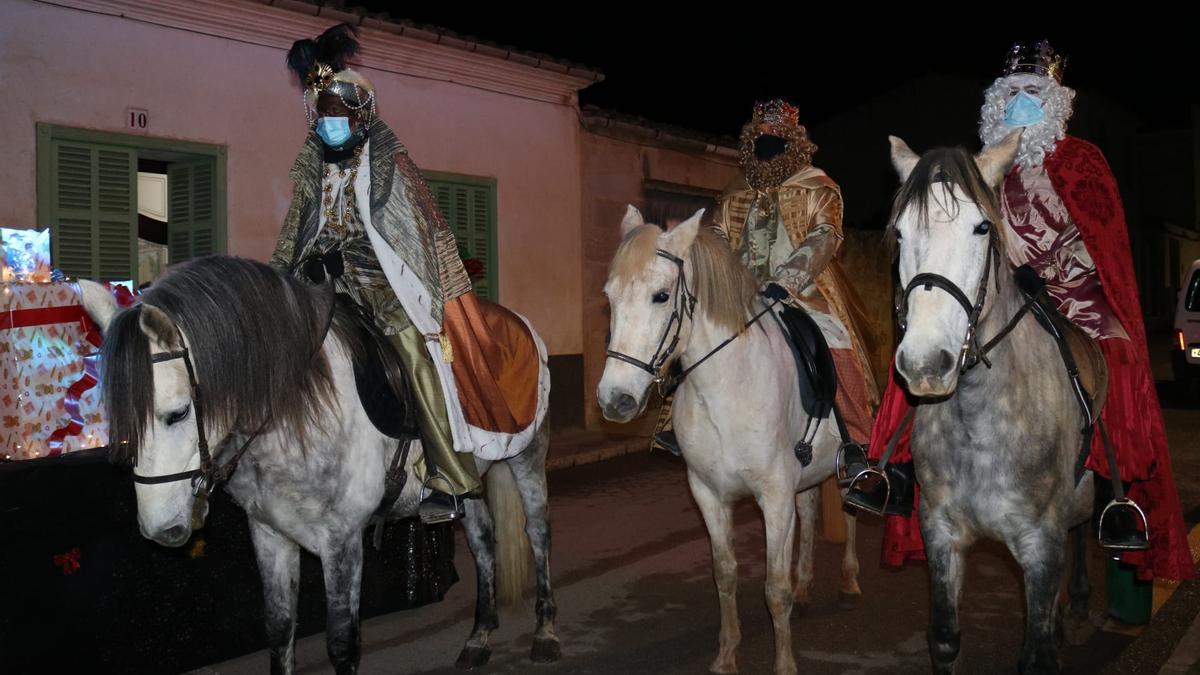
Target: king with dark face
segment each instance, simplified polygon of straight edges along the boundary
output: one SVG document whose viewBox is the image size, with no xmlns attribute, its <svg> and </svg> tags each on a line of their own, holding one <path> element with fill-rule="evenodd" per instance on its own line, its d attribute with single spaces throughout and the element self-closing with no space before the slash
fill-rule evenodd
<svg viewBox="0 0 1200 675">
<path fill-rule="evenodd" d="M 787 179 L 810 165 L 817 148 L 809 139 L 805 127 L 799 124 L 797 108 L 779 99 L 756 105 L 752 119 L 743 126 L 740 137 L 740 161 L 748 183 L 757 191 L 764 192 L 777 188 Z"/>
</svg>

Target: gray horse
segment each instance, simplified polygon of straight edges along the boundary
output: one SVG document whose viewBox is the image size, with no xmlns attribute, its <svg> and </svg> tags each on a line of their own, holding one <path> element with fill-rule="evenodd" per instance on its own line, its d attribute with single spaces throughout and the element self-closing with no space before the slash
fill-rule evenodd
<svg viewBox="0 0 1200 675">
<path fill-rule="evenodd" d="M 364 529 L 384 498 L 388 464 L 399 456 L 410 474 L 421 452 L 397 453 L 398 442 L 375 429 L 357 392 L 353 359 L 365 350 L 353 312 L 333 306 L 326 290 L 304 284 L 262 263 L 215 255 L 174 266 L 132 309 L 118 310 L 111 295 L 96 283 L 80 281 L 86 310 L 106 331 L 103 359 L 104 394 L 114 436 L 125 440 L 124 451 L 134 463 L 139 525 L 144 536 L 166 546 L 182 546 L 192 533 L 194 515 L 202 520 L 208 508 L 192 487 L 210 458 L 206 438 L 214 439 L 212 457 L 216 465 L 229 466 L 234 445 L 242 445 L 246 453 L 225 488 L 246 511 L 264 590 L 267 634 L 272 673 L 295 672 L 294 642 L 301 548 L 320 557 L 327 599 L 326 639 L 329 657 L 339 675 L 356 672 L 360 660 L 359 603 Z M 547 448 L 544 399 L 548 394 L 548 373 L 543 355 L 536 430 L 513 457 L 496 463 L 477 459 L 480 474 L 487 474 L 496 519 L 482 499 L 467 500 L 464 525 L 477 570 L 478 591 L 475 624 L 456 664 L 463 669 L 484 665 L 490 653 L 489 634 L 497 627 L 496 590 L 513 582 L 495 578 L 498 542 L 501 573 L 523 578 L 529 551 L 518 548 L 522 515 L 537 565 L 537 623 L 531 657 L 535 661 L 556 661 L 561 650 L 554 630 L 555 606 L 549 575 L 549 530 L 544 465 Z M 386 517 L 414 517 L 420 497 L 420 480 L 408 480 Z"/>
<path fill-rule="evenodd" d="M 1068 531 L 1074 540 L 1074 563 L 1069 585 L 1071 608 L 1068 619 L 1078 626 L 1086 624 L 1088 589 L 1085 561 L 1087 523 L 1093 512 L 1093 480 L 1090 472 L 1077 482 L 1075 468 L 1090 420 L 1075 395 L 1055 340 L 1026 311 L 1026 300 L 1009 272 L 995 188 L 1011 166 L 1019 137 L 1017 133 L 974 158 L 963 149 L 940 149 L 918 158 L 900 139 L 892 138 L 892 161 L 903 182 L 895 204 L 892 229 L 899 247 L 899 278 L 906 291 L 899 314 L 907 329 L 896 353 L 896 368 L 912 394 L 925 400 L 914 409 L 911 448 L 921 488 L 919 513 L 931 578 L 930 655 L 935 673 L 954 673 L 960 645 L 958 610 L 967 548 L 979 538 L 1003 541 L 1024 572 L 1027 618 L 1020 668 L 1025 673 L 1057 673 L 1055 632 Z M 1093 411 L 1099 409 L 1103 396 L 1103 360 L 1095 368 Z"/>
</svg>

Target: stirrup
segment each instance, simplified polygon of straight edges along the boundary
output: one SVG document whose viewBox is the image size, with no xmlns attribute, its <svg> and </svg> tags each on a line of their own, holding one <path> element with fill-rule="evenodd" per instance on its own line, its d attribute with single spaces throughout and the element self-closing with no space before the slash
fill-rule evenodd
<svg viewBox="0 0 1200 675">
<path fill-rule="evenodd" d="M 869 467 L 860 471 L 850 480 L 843 500 L 853 506 L 877 515 L 884 515 L 891 495 L 891 489 L 890 482 L 884 471 L 875 467 Z"/>
<path fill-rule="evenodd" d="M 1124 551 L 1145 550 L 1149 548 L 1148 533 L 1148 521 L 1143 511 L 1134 501 L 1127 498 L 1113 499 L 1101 513 L 1098 528 L 1099 544 L 1108 550 Z M 1141 529 L 1136 528 L 1139 520 L 1141 524 Z M 1105 521 L 1110 515 L 1110 511 L 1113 518 Z"/>
<path fill-rule="evenodd" d="M 462 500 L 459 496 L 448 493 L 433 490 L 428 487 L 428 478 L 422 486 L 421 497 L 417 507 L 418 515 L 423 524 L 432 525 L 457 521 L 466 516 Z M 426 500 L 433 494 L 438 494 L 449 498 L 451 510 L 445 510 L 441 509 L 426 511 Z"/>
<path fill-rule="evenodd" d="M 860 444 L 848 442 L 839 446 L 835 459 L 836 475 L 839 486 L 845 487 L 849 485 L 851 477 L 857 476 L 869 468 L 869 464 L 866 449 Z"/>
<path fill-rule="evenodd" d="M 448 495 L 452 501 L 453 506 L 451 510 L 445 510 L 439 509 L 435 511 L 432 510 L 428 511 L 424 508 L 425 504 L 423 500 L 418 506 L 418 514 L 423 524 L 432 525 L 456 521 L 461 519 L 465 516 L 460 499 L 454 495 Z"/>
<path fill-rule="evenodd" d="M 661 449 L 677 457 L 682 457 L 682 452 L 679 446 L 678 441 L 673 429 L 669 429 L 658 432 L 652 437 L 651 444 L 651 450 L 656 449 Z"/>
</svg>

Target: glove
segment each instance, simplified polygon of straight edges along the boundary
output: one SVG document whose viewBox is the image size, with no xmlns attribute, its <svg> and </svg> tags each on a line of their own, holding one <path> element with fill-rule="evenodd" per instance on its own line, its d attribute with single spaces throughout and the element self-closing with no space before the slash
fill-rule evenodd
<svg viewBox="0 0 1200 675">
<path fill-rule="evenodd" d="M 771 300 L 784 301 L 788 299 L 791 296 L 785 288 L 773 282 L 768 284 L 761 292 L 761 295 Z"/>
</svg>

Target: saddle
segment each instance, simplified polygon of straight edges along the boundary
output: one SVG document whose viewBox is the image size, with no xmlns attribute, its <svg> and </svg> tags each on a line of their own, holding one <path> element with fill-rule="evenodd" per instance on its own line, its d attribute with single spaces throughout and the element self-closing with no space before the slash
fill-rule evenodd
<svg viewBox="0 0 1200 675">
<path fill-rule="evenodd" d="M 371 520 L 374 527 L 373 544 L 377 550 L 381 550 L 383 530 L 388 512 L 401 494 L 407 482 L 406 464 L 413 441 L 419 438 L 414 397 L 401 360 L 392 344 L 380 330 L 367 310 L 345 294 L 337 294 L 339 309 L 348 317 L 356 339 L 352 340 L 352 362 L 357 391 L 362 405 L 373 425 L 383 434 L 398 441 L 384 477 L 384 494 Z"/>
<path fill-rule="evenodd" d="M 813 447 L 820 421 L 827 419 L 833 413 L 842 443 L 838 451 L 839 461 L 844 452 L 866 461 L 865 449 L 851 441 L 843 417 L 836 411 L 836 396 L 838 384 L 837 370 L 831 350 L 820 328 L 808 313 L 799 308 L 784 306 L 777 318 L 788 337 L 790 346 L 797 365 L 798 383 L 802 406 L 808 417 L 803 435 L 793 451 L 803 467 L 812 462 Z"/>
<path fill-rule="evenodd" d="M 802 405 L 807 414 L 818 419 L 825 419 L 832 410 L 838 385 L 836 368 L 831 351 L 820 328 L 806 311 L 785 305 L 780 317 L 790 342 L 797 366 Z"/>
<path fill-rule="evenodd" d="M 381 433 L 398 440 L 406 440 L 419 436 L 416 418 L 416 409 L 410 384 L 407 378 L 402 361 L 389 340 L 379 329 L 370 314 L 348 296 L 339 293 L 338 302 L 352 318 L 358 344 L 352 356 L 357 391 L 362 405 L 372 423 Z"/>
</svg>

